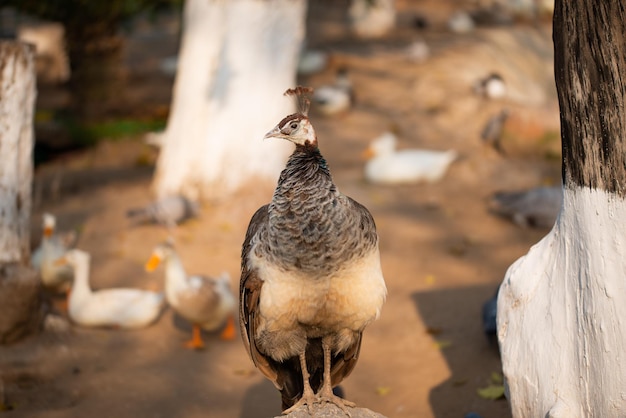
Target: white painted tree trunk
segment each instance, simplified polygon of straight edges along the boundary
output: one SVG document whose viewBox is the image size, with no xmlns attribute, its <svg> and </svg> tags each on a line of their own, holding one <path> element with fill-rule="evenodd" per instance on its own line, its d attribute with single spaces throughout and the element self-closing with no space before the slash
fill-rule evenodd
<svg viewBox="0 0 626 418">
<path fill-rule="evenodd" d="M 187 0 L 185 4 L 182 42 L 170 116 L 164 133 L 153 186 L 158 197 L 179 193 L 194 199 L 201 198 L 217 199 L 234 191 L 251 179 L 276 180 L 291 149 L 285 141 L 262 141 L 264 134 L 293 110 L 293 103 L 282 95 L 285 90 L 295 85 L 298 54 L 305 30 L 306 0 Z"/>
<path fill-rule="evenodd" d="M 36 90 L 35 51 L 33 46 L 19 42 L 0 41 L 0 344 L 13 342 L 39 329 L 43 313 L 39 296 L 40 286 L 39 275 L 27 264 L 29 259 L 31 196 L 31 188 L 33 169 L 32 157 L 33 141 L 33 121 Z"/>
<path fill-rule="evenodd" d="M 514 417 L 622 417 L 626 415 L 626 255 L 626 201 L 602 190 L 577 187 L 565 190 L 563 208 L 555 226 L 549 234 L 509 268 L 499 293 L 497 319 L 503 366 Z"/>
<path fill-rule="evenodd" d="M 34 141 L 33 126 L 34 107 L 36 94 L 35 49 L 26 43 L 0 41 L 0 263 L 25 263 L 29 259 L 31 195 L 31 188 L 33 168 L 32 153 Z"/>
<path fill-rule="evenodd" d="M 569 418 L 596 417 L 606 418 L 626 416 L 626 231 L 626 82 L 626 18 L 624 1 L 603 0 L 596 2 L 580 0 L 556 0 L 554 20 L 555 72 L 561 110 L 561 135 L 563 143 L 563 165 L 564 199 L 560 215 L 550 233 L 508 269 L 498 297 L 498 335 L 508 396 L 514 417 L 536 417 Z"/>
</svg>

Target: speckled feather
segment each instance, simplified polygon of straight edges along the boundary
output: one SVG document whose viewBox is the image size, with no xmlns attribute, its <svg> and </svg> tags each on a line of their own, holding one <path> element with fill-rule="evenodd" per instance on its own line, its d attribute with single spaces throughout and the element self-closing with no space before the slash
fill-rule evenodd
<svg viewBox="0 0 626 418">
<path fill-rule="evenodd" d="M 286 269 L 296 268 L 302 272 L 326 275 L 340 268 L 342 264 L 371 250 L 377 243 L 377 238 L 374 221 L 367 209 L 355 201 L 339 192 L 333 183 L 329 170 L 317 147 L 310 146 L 297 146 L 281 175 L 270 206 L 267 226 L 260 231 L 257 252 L 269 257 L 272 262 Z"/>
</svg>

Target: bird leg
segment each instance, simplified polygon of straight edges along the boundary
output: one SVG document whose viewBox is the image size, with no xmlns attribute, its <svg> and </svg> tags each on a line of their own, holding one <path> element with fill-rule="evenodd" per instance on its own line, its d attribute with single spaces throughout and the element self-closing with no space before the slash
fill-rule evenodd
<svg viewBox="0 0 626 418">
<path fill-rule="evenodd" d="M 188 341 L 185 343 L 185 347 L 192 349 L 200 349 L 204 348 L 204 344 L 201 335 L 201 329 L 199 325 L 195 324 L 193 324 L 192 333 L 192 339 Z"/>
<path fill-rule="evenodd" d="M 227 320 L 226 324 L 219 337 L 223 340 L 232 340 L 235 338 L 236 334 L 234 319 L 235 318 L 231 315 L 230 315 Z"/>
<path fill-rule="evenodd" d="M 303 393 L 301 398 L 292 406 L 284 411 L 283 410 L 283 415 L 289 414 L 303 405 L 307 405 L 308 409 L 310 415 L 312 415 L 311 411 L 311 407 L 317 400 L 315 394 L 311 388 L 309 379 L 310 377 L 306 363 L 306 355 L 304 349 L 299 355 L 301 370 L 303 381 Z"/>
<path fill-rule="evenodd" d="M 332 336 L 326 336 L 322 338 L 322 345 L 324 356 L 324 362 L 323 383 L 317 395 L 317 402 L 324 402 L 333 403 L 343 411 L 346 415 L 351 416 L 350 412 L 348 411 L 347 407 L 356 407 L 355 403 L 343 399 L 337 396 L 332 392 L 331 369 L 331 357 L 332 359 L 331 346 Z"/>
</svg>

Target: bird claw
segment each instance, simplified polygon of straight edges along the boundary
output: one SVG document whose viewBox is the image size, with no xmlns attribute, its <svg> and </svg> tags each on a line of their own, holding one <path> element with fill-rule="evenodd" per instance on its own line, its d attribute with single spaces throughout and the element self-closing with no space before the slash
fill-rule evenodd
<svg viewBox="0 0 626 418">
<path fill-rule="evenodd" d="M 313 416 L 312 405 L 317 402 L 317 399 L 313 396 L 303 396 L 301 399 L 292 406 L 282 412 L 283 415 L 287 415 L 292 412 L 293 412 L 298 409 L 302 406 L 306 405 L 309 415 Z"/>
<path fill-rule="evenodd" d="M 318 404 L 329 403 L 333 404 L 339 408 L 350 418 L 351 414 L 348 408 L 354 408 L 356 404 L 341 398 L 333 394 L 320 393 L 319 395 L 304 396 L 295 404 L 282 412 L 284 416 L 296 410 L 305 405 L 306 404 L 309 415 L 314 416 L 313 405 Z"/>
<path fill-rule="evenodd" d="M 348 408 L 353 408 L 357 405 L 355 403 L 344 399 L 340 397 L 335 395 L 330 391 L 330 393 L 325 393 L 328 391 L 324 391 L 316 396 L 316 403 L 331 403 L 335 405 L 339 408 L 349 417 L 351 417 L 351 414 Z"/>
</svg>

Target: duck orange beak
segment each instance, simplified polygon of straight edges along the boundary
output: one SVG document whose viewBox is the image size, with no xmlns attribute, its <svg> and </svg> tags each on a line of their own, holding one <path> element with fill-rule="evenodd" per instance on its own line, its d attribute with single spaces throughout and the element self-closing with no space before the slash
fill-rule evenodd
<svg viewBox="0 0 626 418">
<path fill-rule="evenodd" d="M 43 235 L 46 237 L 51 237 L 53 235 L 54 229 L 50 227 L 45 227 L 43 231 Z"/>
<path fill-rule="evenodd" d="M 60 266 L 68 264 L 68 259 L 67 261 L 66 257 L 61 257 L 57 259 L 56 259 L 53 264 L 56 266 Z"/>
<path fill-rule="evenodd" d="M 159 265 L 161 261 L 161 258 L 157 255 L 155 254 L 154 253 L 146 263 L 145 266 L 145 270 L 148 272 L 153 272 Z"/>
<path fill-rule="evenodd" d="M 364 160 L 368 160 L 374 157 L 375 155 L 375 153 L 371 147 L 366 148 L 361 154 L 361 158 Z"/>
</svg>

